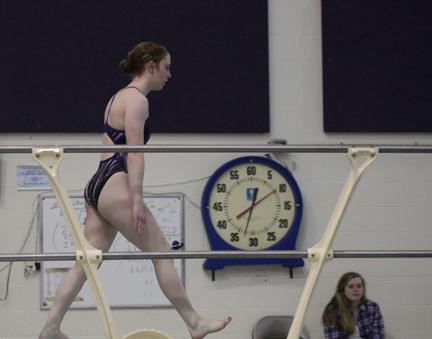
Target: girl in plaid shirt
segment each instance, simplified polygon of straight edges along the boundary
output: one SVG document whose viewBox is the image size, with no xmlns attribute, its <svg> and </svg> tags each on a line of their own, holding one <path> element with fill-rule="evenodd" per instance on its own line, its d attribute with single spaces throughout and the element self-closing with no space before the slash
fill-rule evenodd
<svg viewBox="0 0 432 339">
<path fill-rule="evenodd" d="M 353 272 L 347 272 L 339 280 L 335 294 L 325 308 L 322 318 L 324 326 L 325 339 L 384 339 L 384 328 L 383 319 L 378 304 L 366 298 L 365 287 L 365 280 L 360 274 Z"/>
</svg>

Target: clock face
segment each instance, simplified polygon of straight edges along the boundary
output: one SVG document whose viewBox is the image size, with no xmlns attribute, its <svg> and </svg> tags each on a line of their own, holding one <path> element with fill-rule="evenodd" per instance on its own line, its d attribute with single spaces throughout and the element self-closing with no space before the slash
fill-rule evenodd
<svg viewBox="0 0 432 339">
<path fill-rule="evenodd" d="M 212 233 L 215 233 L 218 240 L 235 248 L 243 250 L 258 250 L 270 248 L 281 242 L 287 235 L 297 216 L 301 200 L 298 189 L 289 171 L 272 160 L 261 157 L 243 157 L 226 164 L 217 171 L 209 182 L 205 194 L 204 216 Z"/>
</svg>

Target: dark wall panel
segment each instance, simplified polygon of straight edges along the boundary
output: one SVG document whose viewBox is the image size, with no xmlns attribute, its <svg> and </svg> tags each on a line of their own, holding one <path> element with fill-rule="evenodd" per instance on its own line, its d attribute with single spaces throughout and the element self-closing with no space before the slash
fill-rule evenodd
<svg viewBox="0 0 432 339">
<path fill-rule="evenodd" d="M 322 0 L 323 63 L 324 107 L 324 130 L 328 132 L 432 132 L 432 2 L 428 0 L 403 1 L 385 0 L 376 1 L 364 0 Z"/>
<path fill-rule="evenodd" d="M 137 42 L 144 40 L 158 41 L 171 51 L 173 77 L 162 92 L 149 94 L 152 131 L 170 133 L 269 133 L 268 37 L 267 0 L 108 0 L 63 0 L 59 1 L 37 0 L 9 0 L 0 2 L 0 75 L 0 98 L 2 105 L 0 132 L 101 132 L 104 108 L 109 97 L 129 80 L 118 71 L 118 63 Z"/>
</svg>

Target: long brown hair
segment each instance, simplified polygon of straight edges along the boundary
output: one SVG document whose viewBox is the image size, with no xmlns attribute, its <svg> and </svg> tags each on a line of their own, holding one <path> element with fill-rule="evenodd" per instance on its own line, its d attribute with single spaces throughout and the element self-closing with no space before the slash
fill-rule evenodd
<svg viewBox="0 0 432 339">
<path fill-rule="evenodd" d="M 126 58 L 122 60 L 119 64 L 120 69 L 126 74 L 128 74 L 132 77 L 140 74 L 143 70 L 146 63 L 153 61 L 157 64 L 169 53 L 167 49 L 163 46 L 157 43 L 149 41 L 144 41 L 139 43 L 130 50 Z"/>
<path fill-rule="evenodd" d="M 322 317 L 322 321 L 325 326 L 340 328 L 344 334 L 348 335 L 355 332 L 356 320 L 355 320 L 351 301 L 346 297 L 344 292 L 346 286 L 351 279 L 360 278 L 362 281 L 364 292 L 362 297 L 360 303 L 364 302 L 366 298 L 366 291 L 365 280 L 359 273 L 353 272 L 346 272 L 339 280 L 335 294 L 325 308 Z"/>
</svg>

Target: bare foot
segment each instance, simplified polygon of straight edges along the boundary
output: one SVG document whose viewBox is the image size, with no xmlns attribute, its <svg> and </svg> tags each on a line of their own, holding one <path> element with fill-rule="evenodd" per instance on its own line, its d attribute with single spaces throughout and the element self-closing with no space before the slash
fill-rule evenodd
<svg viewBox="0 0 432 339">
<path fill-rule="evenodd" d="M 45 326 L 39 335 L 38 339 L 70 339 L 66 335 L 62 333 L 59 329 L 52 326 Z"/>
<path fill-rule="evenodd" d="M 229 317 L 224 320 L 221 321 L 215 320 L 200 319 L 195 327 L 189 329 L 192 339 L 202 339 L 208 334 L 220 331 L 224 329 L 231 321 L 231 317 Z"/>
</svg>

